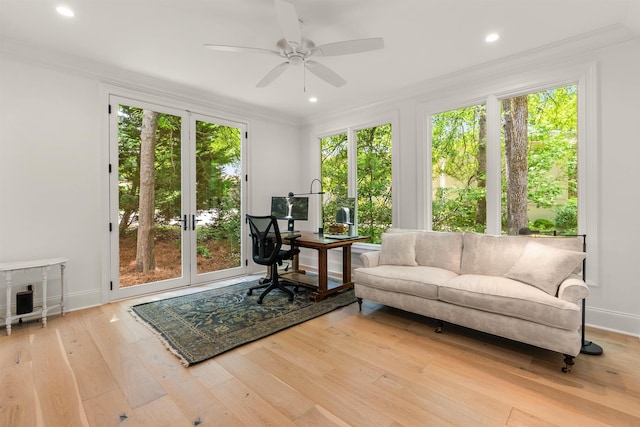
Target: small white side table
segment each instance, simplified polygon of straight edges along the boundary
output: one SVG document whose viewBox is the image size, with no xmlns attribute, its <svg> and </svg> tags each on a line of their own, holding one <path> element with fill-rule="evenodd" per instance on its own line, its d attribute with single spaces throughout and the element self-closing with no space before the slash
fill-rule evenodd
<svg viewBox="0 0 640 427">
<path fill-rule="evenodd" d="M 51 258 L 46 259 L 0 263 L 0 271 L 4 276 L 6 287 L 6 311 L 5 320 L 7 335 L 11 335 L 11 325 L 13 318 L 24 318 L 35 317 L 41 314 L 42 326 L 46 327 L 47 318 L 47 313 L 49 309 L 60 307 L 61 313 L 64 316 L 64 270 L 68 259 L 64 258 Z M 42 301 L 42 308 L 35 309 L 31 312 L 14 316 L 11 310 L 11 305 L 12 285 L 11 281 L 13 273 L 33 269 L 40 268 L 42 277 L 41 283 L 43 296 Z M 49 307 L 47 305 L 47 276 L 51 266 L 60 265 L 61 291 L 60 303 Z"/>
</svg>

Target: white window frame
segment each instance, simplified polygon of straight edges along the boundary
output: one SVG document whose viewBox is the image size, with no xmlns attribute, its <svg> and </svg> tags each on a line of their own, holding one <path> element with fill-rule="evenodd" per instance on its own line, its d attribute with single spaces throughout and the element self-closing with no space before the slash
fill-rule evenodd
<svg viewBox="0 0 640 427">
<path fill-rule="evenodd" d="M 400 156 L 398 138 L 398 113 L 380 115 L 373 119 L 344 127 L 340 127 L 336 130 L 314 134 L 318 145 L 318 153 L 321 152 L 322 139 L 343 133 L 347 134 L 348 181 L 348 192 L 347 197 L 356 197 L 357 177 L 357 140 L 356 135 L 357 131 L 383 125 L 390 124 L 392 134 L 391 138 L 392 146 L 392 224 L 397 224 L 398 218 L 398 206 L 401 206 L 398 199 L 399 191 L 398 164 Z M 321 159 L 319 156 L 318 164 L 320 176 L 322 170 Z M 369 245 L 366 243 L 360 243 L 356 246 Z M 377 248 L 380 245 L 372 245 Z"/>
<path fill-rule="evenodd" d="M 578 234 L 586 234 L 587 260 L 586 277 L 588 286 L 599 286 L 599 235 L 598 231 L 599 215 L 600 148 L 598 126 L 597 63 L 589 63 L 571 67 L 526 73 L 505 79 L 504 83 L 487 82 L 485 91 L 474 82 L 475 87 L 468 87 L 470 93 L 481 93 L 477 96 L 466 98 L 457 91 L 457 95 L 445 96 L 433 101 L 419 103 L 417 110 L 421 131 L 423 153 L 418 153 L 425 166 L 418 169 L 422 172 L 421 187 L 418 197 L 420 198 L 419 227 L 430 230 L 432 225 L 432 211 L 431 198 L 432 190 L 432 139 L 431 116 L 442 112 L 474 105 L 486 104 L 487 122 L 487 167 L 486 188 L 487 210 L 487 234 L 501 235 L 501 140 L 500 100 L 560 86 L 576 85 L 578 96 Z"/>
</svg>

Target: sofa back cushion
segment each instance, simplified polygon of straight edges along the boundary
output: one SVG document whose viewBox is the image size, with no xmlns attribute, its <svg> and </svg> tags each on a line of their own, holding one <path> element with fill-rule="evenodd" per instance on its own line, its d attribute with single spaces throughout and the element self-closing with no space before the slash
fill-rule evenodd
<svg viewBox="0 0 640 427">
<path fill-rule="evenodd" d="M 463 250 L 461 268 L 461 274 L 475 274 L 497 276 L 504 276 L 518 262 L 528 242 L 533 240 L 537 243 L 559 249 L 574 251 L 582 251 L 582 237 L 542 237 L 520 236 L 497 236 L 465 232 L 463 239 Z M 582 270 L 581 264 L 572 269 L 574 274 L 581 274 Z"/>
<path fill-rule="evenodd" d="M 379 265 L 393 265 L 416 266 L 417 264 L 415 257 L 415 242 L 416 232 L 408 232 L 406 233 L 384 233 L 380 236 L 382 240 L 379 261 Z"/>
<path fill-rule="evenodd" d="M 530 285 L 540 289 L 553 296 L 557 294 L 560 283 L 567 278 L 578 265 L 581 265 L 586 255 L 584 252 L 561 249 L 538 243 L 536 239 L 531 239 L 526 245 L 522 254 L 516 263 L 504 276 Z"/>
<path fill-rule="evenodd" d="M 467 232 L 465 231 L 463 239 L 463 252 L 461 266 L 461 274 L 474 274 L 494 276 L 503 276 L 516 262 L 520 256 L 527 241 L 525 237 L 517 236 L 497 236 Z"/>
<path fill-rule="evenodd" d="M 463 233 L 423 231 L 416 233 L 415 254 L 417 264 L 421 266 L 436 267 L 452 271 L 460 275 L 460 270 L 463 245 Z"/>
</svg>

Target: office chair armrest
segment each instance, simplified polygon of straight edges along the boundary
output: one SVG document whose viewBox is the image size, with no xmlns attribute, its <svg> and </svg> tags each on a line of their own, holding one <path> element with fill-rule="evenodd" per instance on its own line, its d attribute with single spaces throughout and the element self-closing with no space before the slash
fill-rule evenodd
<svg viewBox="0 0 640 427">
<path fill-rule="evenodd" d="M 295 240 L 301 237 L 301 234 L 287 234 L 283 235 L 281 234 L 282 239 L 285 240 L 289 241 L 292 245 L 293 244 Z"/>
</svg>

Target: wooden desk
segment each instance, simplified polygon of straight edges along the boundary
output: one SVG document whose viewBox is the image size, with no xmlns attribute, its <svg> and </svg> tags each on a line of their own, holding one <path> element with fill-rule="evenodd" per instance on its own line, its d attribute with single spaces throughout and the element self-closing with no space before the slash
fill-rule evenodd
<svg viewBox="0 0 640 427">
<path fill-rule="evenodd" d="M 306 231 L 295 232 L 295 234 L 300 236 L 292 242 L 295 247 L 314 249 L 318 251 L 318 275 L 306 275 L 304 271 L 300 270 L 298 256 L 295 256 L 293 262 L 293 272 L 283 273 L 279 276 L 289 281 L 308 287 L 314 288 L 316 292 L 313 292 L 312 297 L 315 301 L 321 300 L 328 295 L 335 293 L 341 290 L 353 287 L 351 279 L 351 247 L 353 243 L 367 241 L 369 237 L 351 237 L 343 239 L 328 239 L 321 235 Z M 338 248 L 342 248 L 342 260 L 343 266 L 342 283 L 329 282 L 328 271 L 328 250 Z M 287 233 L 282 233 L 283 240 L 287 238 Z"/>
<path fill-rule="evenodd" d="M 43 328 L 47 323 L 47 318 L 48 310 L 53 308 L 60 307 L 61 315 L 64 315 L 64 269 L 68 260 L 65 258 L 53 258 L 46 259 L 10 262 L 0 264 L 0 271 L 3 275 L 5 280 L 7 305 L 6 309 L 5 322 L 7 335 L 11 335 L 11 324 L 14 317 L 20 319 L 41 316 Z M 42 307 L 35 309 L 31 312 L 18 315 L 13 315 L 11 310 L 12 278 L 13 273 L 38 268 L 41 270 L 42 302 Z M 51 306 L 47 306 L 47 288 L 48 272 L 51 267 L 56 265 L 60 265 L 61 295 L 59 304 Z"/>
</svg>

